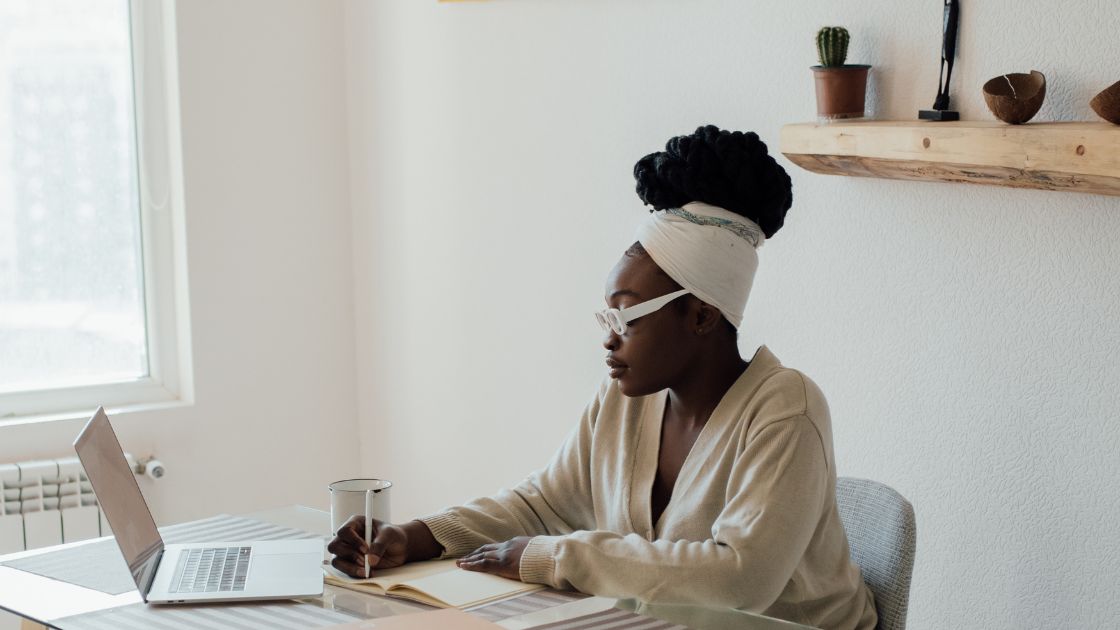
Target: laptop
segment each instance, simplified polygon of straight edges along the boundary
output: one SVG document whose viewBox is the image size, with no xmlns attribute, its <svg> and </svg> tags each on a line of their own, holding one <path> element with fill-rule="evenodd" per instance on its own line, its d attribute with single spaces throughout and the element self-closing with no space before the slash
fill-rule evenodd
<svg viewBox="0 0 1120 630">
<path fill-rule="evenodd" d="M 227 601 L 278 599 L 321 595 L 323 591 L 323 541 L 319 539 L 183 544 L 164 544 L 103 407 L 99 408 L 75 440 L 75 449 L 143 600 L 148 603 L 169 604 Z"/>
</svg>

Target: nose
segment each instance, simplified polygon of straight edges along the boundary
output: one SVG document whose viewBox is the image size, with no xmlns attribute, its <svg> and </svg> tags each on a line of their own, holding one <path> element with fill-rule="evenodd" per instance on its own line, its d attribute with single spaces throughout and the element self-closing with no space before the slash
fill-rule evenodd
<svg viewBox="0 0 1120 630">
<path fill-rule="evenodd" d="M 604 348 L 608 350 L 616 350 L 620 342 L 620 336 L 612 329 L 607 328 L 603 344 Z"/>
</svg>

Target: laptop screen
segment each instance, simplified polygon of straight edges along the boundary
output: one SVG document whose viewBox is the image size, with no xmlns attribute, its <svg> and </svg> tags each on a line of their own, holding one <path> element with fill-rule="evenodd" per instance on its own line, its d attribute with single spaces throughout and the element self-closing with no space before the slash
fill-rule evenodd
<svg viewBox="0 0 1120 630">
<path fill-rule="evenodd" d="M 91 483 L 102 512 L 106 517 L 138 588 L 145 601 L 158 563 L 159 553 L 163 548 L 163 543 L 146 503 L 103 408 L 99 408 L 76 439 L 74 445 L 85 472 Z"/>
</svg>

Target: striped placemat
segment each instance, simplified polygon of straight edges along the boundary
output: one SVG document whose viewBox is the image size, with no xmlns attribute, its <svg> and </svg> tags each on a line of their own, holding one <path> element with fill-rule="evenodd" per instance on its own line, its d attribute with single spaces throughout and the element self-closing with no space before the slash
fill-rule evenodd
<svg viewBox="0 0 1120 630">
<path fill-rule="evenodd" d="M 538 591 L 491 603 L 467 609 L 466 611 L 474 615 L 494 622 L 521 615 L 561 605 L 587 597 L 581 593 L 548 590 L 546 591 Z"/>
<path fill-rule="evenodd" d="M 355 621 L 355 616 L 305 601 L 279 601 L 214 604 L 152 606 L 139 603 L 65 618 L 51 622 L 53 626 L 66 630 L 189 630 L 211 628 L 243 630 L 323 628 Z M 107 540 L 6 562 L 7 566 L 115 595 L 135 590 L 135 585 L 114 540 Z M 314 538 L 323 536 L 302 530 L 283 527 L 251 518 L 220 515 L 211 518 L 160 528 L 165 543 L 220 542 Z M 678 630 L 686 627 L 646 617 L 622 609 L 612 609 L 536 627 L 532 630 L 587 630 L 605 628 L 613 630 Z M 469 609 L 469 613 L 491 621 L 499 621 L 584 599 L 584 594 L 547 590 L 535 592 Z"/>
<path fill-rule="evenodd" d="M 52 626 L 64 630 L 189 630 L 212 629 L 253 630 L 300 630 L 310 628 L 323 628 L 356 621 L 356 617 L 313 604 L 294 601 L 278 601 L 235 604 L 215 604 L 152 606 L 139 603 L 52 621 Z"/>
<path fill-rule="evenodd" d="M 6 566 L 112 595 L 117 595 L 135 590 L 136 586 L 115 540 L 109 539 L 72 548 L 40 554 L 2 563 Z M 160 533 L 165 543 L 223 542 L 315 538 L 321 536 L 307 531 L 283 527 L 255 519 L 225 515 L 219 515 L 211 518 L 160 528 Z"/>
</svg>

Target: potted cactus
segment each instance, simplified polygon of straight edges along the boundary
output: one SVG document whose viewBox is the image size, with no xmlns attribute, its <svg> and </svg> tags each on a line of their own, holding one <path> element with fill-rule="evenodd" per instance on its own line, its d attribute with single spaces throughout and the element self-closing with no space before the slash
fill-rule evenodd
<svg viewBox="0 0 1120 630">
<path fill-rule="evenodd" d="M 864 116 L 866 84 L 869 65 L 855 65 L 845 64 L 850 37 L 848 31 L 842 27 L 824 27 L 817 33 L 816 42 L 821 65 L 812 67 L 815 79 L 818 117 L 825 119 L 856 118 Z"/>
</svg>

